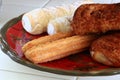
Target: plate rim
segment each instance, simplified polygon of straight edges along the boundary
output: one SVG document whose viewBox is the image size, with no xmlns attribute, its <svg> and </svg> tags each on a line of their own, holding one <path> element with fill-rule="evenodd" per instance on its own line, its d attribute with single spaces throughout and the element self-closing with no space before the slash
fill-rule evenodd
<svg viewBox="0 0 120 80">
<path fill-rule="evenodd" d="M 65 75 L 74 76 L 108 76 L 113 75 L 120 74 L 120 68 L 112 68 L 96 71 L 88 71 L 90 72 L 86 71 L 88 72 L 79 71 L 71 70 L 72 71 L 66 70 L 65 70 L 53 68 L 42 66 L 39 65 L 39 66 L 31 62 L 21 59 L 16 55 L 15 54 L 16 52 L 11 49 L 10 48 L 6 40 L 5 34 L 8 28 L 15 24 L 22 19 L 23 14 L 10 20 L 2 27 L 0 31 L 1 37 L 1 50 L 7 55 L 14 61 L 28 67 L 38 70 L 52 73 L 57 74 Z"/>
</svg>

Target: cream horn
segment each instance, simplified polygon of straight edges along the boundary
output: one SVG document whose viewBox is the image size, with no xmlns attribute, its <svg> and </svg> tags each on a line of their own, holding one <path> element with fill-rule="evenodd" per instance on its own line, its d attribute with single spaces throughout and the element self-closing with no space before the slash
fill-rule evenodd
<svg viewBox="0 0 120 80">
<path fill-rule="evenodd" d="M 64 5 L 53 7 L 43 8 L 39 8 L 31 11 L 24 14 L 22 18 L 22 24 L 24 29 L 29 33 L 35 35 L 40 34 L 47 31 L 47 26 L 50 20 L 52 20 L 56 18 L 65 16 L 69 16 L 73 15 L 75 11 L 81 4 L 89 3 L 92 1 L 79 1 L 81 2 L 72 3 L 74 4 Z"/>
<path fill-rule="evenodd" d="M 47 28 L 47 32 L 50 36 L 51 35 L 61 32 L 64 33 L 71 32 L 72 31 L 72 27 L 70 25 L 72 18 L 72 16 L 68 17 L 70 16 L 66 16 L 64 17 L 60 17 L 50 21 L 48 24 Z"/>
</svg>

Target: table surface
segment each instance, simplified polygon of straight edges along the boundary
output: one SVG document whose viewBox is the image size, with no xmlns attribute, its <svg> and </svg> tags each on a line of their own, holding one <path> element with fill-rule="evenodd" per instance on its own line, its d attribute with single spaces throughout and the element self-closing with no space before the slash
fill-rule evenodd
<svg viewBox="0 0 120 80">
<path fill-rule="evenodd" d="M 91 76 L 87 77 L 89 76 L 84 77 L 80 76 L 79 77 L 73 76 L 69 76 L 54 74 L 46 72 L 39 71 L 22 65 L 17 63 L 12 60 L 0 50 L 0 78 L 3 80 L 14 80 L 12 79 L 17 80 L 97 80 L 95 79 L 100 80 L 120 80 L 120 75 L 106 76 L 94 76 L 96 77 Z M 79 1 L 77 0 L 3 0 L 2 2 L 2 6 L 0 14 L 0 28 L 9 20 L 15 17 L 20 15 L 21 14 L 34 9 L 40 7 L 44 7 L 55 6 L 68 3 L 72 3 L 76 1 Z M 119 2 L 119 0 L 94 0 L 94 2 L 100 3 L 104 3 Z"/>
</svg>

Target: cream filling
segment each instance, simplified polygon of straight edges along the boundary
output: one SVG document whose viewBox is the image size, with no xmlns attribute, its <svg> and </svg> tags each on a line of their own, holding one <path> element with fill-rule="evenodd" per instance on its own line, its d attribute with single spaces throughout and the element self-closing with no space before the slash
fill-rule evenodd
<svg viewBox="0 0 120 80">
<path fill-rule="evenodd" d="M 22 19 L 22 23 L 23 27 L 27 32 L 31 33 L 32 32 L 32 28 L 29 18 L 27 16 L 23 16 Z"/>
<path fill-rule="evenodd" d="M 53 25 L 52 24 L 48 24 L 47 31 L 48 34 L 51 35 L 55 34 L 56 32 L 56 31 Z"/>
</svg>

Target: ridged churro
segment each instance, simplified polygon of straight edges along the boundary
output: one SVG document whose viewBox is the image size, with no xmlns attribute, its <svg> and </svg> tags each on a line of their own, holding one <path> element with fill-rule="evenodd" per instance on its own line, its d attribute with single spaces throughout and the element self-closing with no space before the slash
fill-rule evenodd
<svg viewBox="0 0 120 80">
<path fill-rule="evenodd" d="M 25 53 L 26 51 L 27 50 L 34 46 L 38 46 L 36 45 L 41 44 L 48 42 L 49 42 L 63 38 L 68 37 L 74 35 L 71 31 L 70 33 L 59 33 L 49 36 L 48 35 L 43 37 L 38 38 L 26 43 L 22 48 L 22 52 Z"/>
<path fill-rule="evenodd" d="M 34 46 L 30 49 L 25 52 L 24 54 L 28 60 L 29 60 L 34 63 L 41 63 L 50 61 L 62 58 L 70 55 L 73 54 L 80 52 L 88 48 L 93 40 L 95 39 L 95 36 L 88 35 L 84 36 L 80 36 L 76 35 L 74 36 L 65 38 L 57 40 L 55 40 L 51 42 L 47 42 L 43 44 L 40 44 L 36 46 Z"/>
</svg>

